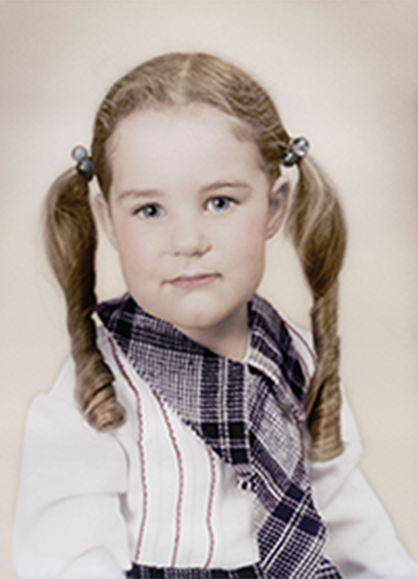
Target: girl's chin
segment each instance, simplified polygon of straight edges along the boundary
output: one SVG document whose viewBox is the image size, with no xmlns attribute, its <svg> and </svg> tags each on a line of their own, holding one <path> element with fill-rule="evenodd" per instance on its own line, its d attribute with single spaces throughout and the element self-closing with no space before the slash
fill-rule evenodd
<svg viewBox="0 0 418 579">
<path fill-rule="evenodd" d="M 139 305 L 146 311 L 155 317 L 170 323 L 189 337 L 219 334 L 232 325 L 241 327 L 246 324 L 247 302 L 243 294 L 241 301 L 235 298 L 231 300 L 230 295 L 221 295 L 208 289 L 202 288 L 196 291 L 186 292 L 180 296 L 163 296 L 161 303 L 156 300 L 141 300 L 133 296 Z"/>
</svg>

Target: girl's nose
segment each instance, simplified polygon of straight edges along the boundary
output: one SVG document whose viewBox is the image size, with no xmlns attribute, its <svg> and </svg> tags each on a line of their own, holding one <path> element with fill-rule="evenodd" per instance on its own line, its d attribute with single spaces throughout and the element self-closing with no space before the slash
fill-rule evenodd
<svg viewBox="0 0 418 579">
<path fill-rule="evenodd" d="M 189 216 L 189 218 L 181 218 L 176 220 L 175 224 L 172 224 L 171 239 L 171 249 L 175 255 L 192 256 L 200 256 L 205 254 L 211 248 L 211 243 L 203 225 L 196 216 Z"/>
</svg>

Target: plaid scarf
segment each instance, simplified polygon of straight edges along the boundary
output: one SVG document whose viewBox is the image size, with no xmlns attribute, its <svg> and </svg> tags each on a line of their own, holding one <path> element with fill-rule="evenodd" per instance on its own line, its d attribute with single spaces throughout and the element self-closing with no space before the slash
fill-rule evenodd
<svg viewBox="0 0 418 579">
<path fill-rule="evenodd" d="M 336 579 L 340 576 L 336 568 L 322 556 L 325 540 L 325 527 L 312 501 L 311 489 L 304 463 L 301 425 L 304 419 L 303 406 L 306 384 L 300 364 L 285 325 L 275 310 L 262 298 L 255 296 L 248 304 L 250 334 L 250 348 L 244 362 L 236 362 L 217 355 L 187 337 L 170 324 L 145 313 L 128 294 L 119 299 L 103 303 L 96 308 L 100 318 L 140 376 L 223 460 L 234 466 L 242 485 L 249 485 L 257 498 L 255 512 L 260 559 L 259 566 L 265 578 L 311 578 Z M 171 570 L 165 577 L 186 577 Z M 194 577 L 209 577 L 210 570 L 203 571 Z"/>
</svg>

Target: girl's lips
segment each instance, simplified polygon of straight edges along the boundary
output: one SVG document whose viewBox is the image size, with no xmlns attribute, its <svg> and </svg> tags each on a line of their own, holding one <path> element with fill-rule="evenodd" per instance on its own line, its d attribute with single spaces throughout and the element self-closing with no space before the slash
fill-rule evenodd
<svg viewBox="0 0 418 579">
<path fill-rule="evenodd" d="M 219 275 L 217 274 L 197 274 L 199 275 L 189 276 L 184 275 L 173 279 L 168 282 L 171 285 L 177 288 L 182 289 L 194 289 L 206 286 L 218 279 Z"/>
</svg>

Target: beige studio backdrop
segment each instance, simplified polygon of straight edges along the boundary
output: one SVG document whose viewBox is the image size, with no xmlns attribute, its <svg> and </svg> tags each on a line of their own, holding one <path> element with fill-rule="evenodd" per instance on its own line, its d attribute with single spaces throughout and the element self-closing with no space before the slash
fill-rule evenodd
<svg viewBox="0 0 418 579">
<path fill-rule="evenodd" d="M 31 399 L 37 392 L 49 390 L 68 349 L 63 301 L 42 254 L 41 204 L 50 182 L 71 164 L 70 151 L 75 144 L 90 142 L 93 115 L 105 91 L 116 78 L 141 61 L 166 51 L 202 50 L 226 57 L 254 74 L 272 92 L 289 132 L 308 136 L 313 152 L 339 185 L 349 224 L 349 248 L 342 280 L 341 303 L 342 370 L 348 395 L 356 414 L 365 445 L 363 469 L 389 511 L 406 546 L 418 559 L 418 335 L 417 194 L 418 2 L 220 1 L 174 1 L 0 2 L 0 137 L 1 195 L 0 226 L 1 411 L 0 578 L 14 578 L 10 540 L 25 416 Z M 308 324 L 309 299 L 293 253 L 280 237 L 271 244 L 268 270 L 262 292 L 296 323 Z M 116 295 L 124 291 L 114 255 L 106 243 L 100 248 L 100 298 Z"/>
</svg>

